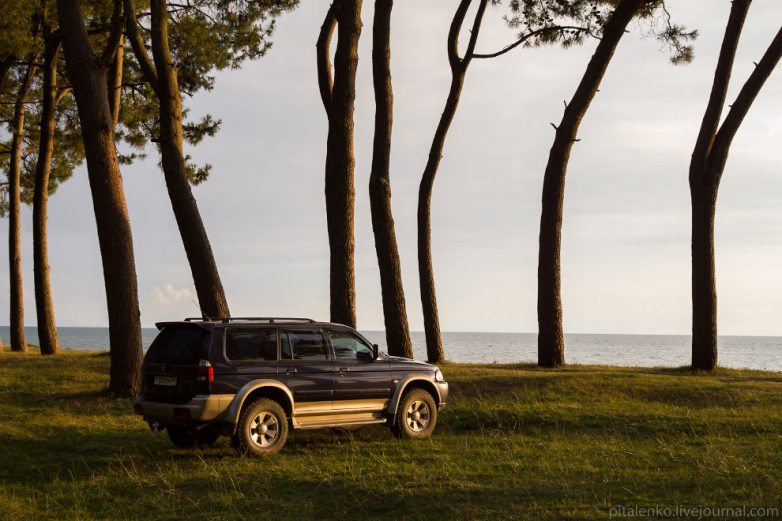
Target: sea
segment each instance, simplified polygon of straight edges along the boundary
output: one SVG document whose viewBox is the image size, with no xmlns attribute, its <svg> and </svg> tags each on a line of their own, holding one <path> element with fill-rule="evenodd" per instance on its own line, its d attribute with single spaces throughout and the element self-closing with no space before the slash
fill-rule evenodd
<svg viewBox="0 0 782 521">
<path fill-rule="evenodd" d="M 690 360 L 690 336 L 684 335 L 595 334 L 566 334 L 566 362 L 574 364 L 593 364 L 622 366 L 677 367 L 688 365 Z M 498 363 L 522 363 L 536 361 L 537 335 L 532 333 L 445 332 L 442 335 L 445 355 L 448 360 L 459 362 Z M 723 367 L 782 371 L 782 337 L 744 336 L 720 336 L 719 341 L 719 365 Z M 65 347 L 101 351 L 107 350 L 109 345 L 108 329 L 96 327 L 60 327 L 58 331 L 61 345 Z M 423 332 L 412 332 L 411 337 L 414 347 L 414 358 L 421 360 L 426 360 L 425 339 Z M 385 339 L 383 331 L 363 331 L 365 336 L 385 351 Z M 156 328 L 143 328 L 142 341 L 145 350 L 157 335 Z M 26 329 L 27 343 L 38 345 L 36 327 L 30 327 Z M 0 339 L 7 343 L 9 336 L 9 327 L 0 325 Z"/>
</svg>

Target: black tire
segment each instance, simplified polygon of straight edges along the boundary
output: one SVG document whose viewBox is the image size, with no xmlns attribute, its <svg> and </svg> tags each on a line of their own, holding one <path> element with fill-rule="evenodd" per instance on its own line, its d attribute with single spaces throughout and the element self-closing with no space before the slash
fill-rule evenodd
<svg viewBox="0 0 782 521">
<path fill-rule="evenodd" d="M 288 421 L 284 410 L 277 402 L 266 398 L 261 398 L 245 407 L 239 421 L 236 439 L 239 451 L 248 455 L 261 456 L 275 454 L 281 450 L 287 440 L 288 430 Z"/>
<path fill-rule="evenodd" d="M 437 420 L 437 408 L 435 400 L 429 392 L 420 388 L 414 388 L 405 392 L 397 408 L 396 420 L 392 430 L 396 437 L 405 439 L 426 439 L 430 438 L 436 426 Z"/>
<path fill-rule="evenodd" d="M 194 449 L 199 448 L 214 447 L 220 435 L 220 429 L 216 426 L 208 426 L 196 431 L 190 428 L 179 428 L 169 427 L 166 429 L 170 439 L 176 447 L 184 449 Z"/>
</svg>

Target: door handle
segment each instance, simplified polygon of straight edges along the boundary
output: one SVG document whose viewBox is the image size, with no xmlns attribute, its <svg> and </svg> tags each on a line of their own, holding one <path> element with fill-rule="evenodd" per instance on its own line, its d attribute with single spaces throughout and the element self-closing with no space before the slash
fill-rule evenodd
<svg viewBox="0 0 782 521">
<path fill-rule="evenodd" d="M 350 371 L 349 370 L 348 368 L 340 368 L 339 370 L 341 373 L 346 372 Z"/>
<path fill-rule="evenodd" d="M 286 373 L 289 374 L 294 374 L 298 372 L 299 371 L 295 368 L 287 368 Z"/>
</svg>

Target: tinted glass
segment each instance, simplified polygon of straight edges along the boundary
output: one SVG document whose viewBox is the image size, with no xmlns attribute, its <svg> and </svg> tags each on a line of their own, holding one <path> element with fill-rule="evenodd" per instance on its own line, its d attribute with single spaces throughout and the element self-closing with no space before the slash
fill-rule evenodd
<svg viewBox="0 0 782 521">
<path fill-rule="evenodd" d="M 337 359 L 360 359 L 365 360 L 374 358 L 373 348 L 358 337 L 351 333 L 343 331 L 329 331 L 328 334 Z"/>
<path fill-rule="evenodd" d="M 286 337 L 282 343 L 282 359 L 309 360 L 315 360 L 319 359 L 323 360 L 327 359 L 325 339 L 320 331 L 288 331 Z"/>
<path fill-rule="evenodd" d="M 277 361 L 277 333 L 275 329 L 230 328 L 226 330 L 226 355 L 228 359 L 236 361 L 241 360 L 258 360 Z"/>
<path fill-rule="evenodd" d="M 167 326 L 158 335 L 149 348 L 145 357 L 146 362 L 196 365 L 200 359 L 208 359 L 209 348 L 211 337 L 211 333 L 200 328 Z"/>
</svg>

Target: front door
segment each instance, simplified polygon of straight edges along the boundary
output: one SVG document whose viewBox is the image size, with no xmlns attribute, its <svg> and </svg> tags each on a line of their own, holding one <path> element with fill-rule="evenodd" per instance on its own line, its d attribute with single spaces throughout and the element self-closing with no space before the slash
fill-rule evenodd
<svg viewBox="0 0 782 521">
<path fill-rule="evenodd" d="M 346 407 L 353 408 L 360 406 L 366 409 L 382 410 L 392 393 L 391 373 L 384 359 L 375 359 L 373 347 L 360 337 L 351 332 L 342 330 L 329 330 L 328 335 L 335 357 L 335 392 L 334 399 L 335 409 Z"/>
</svg>

